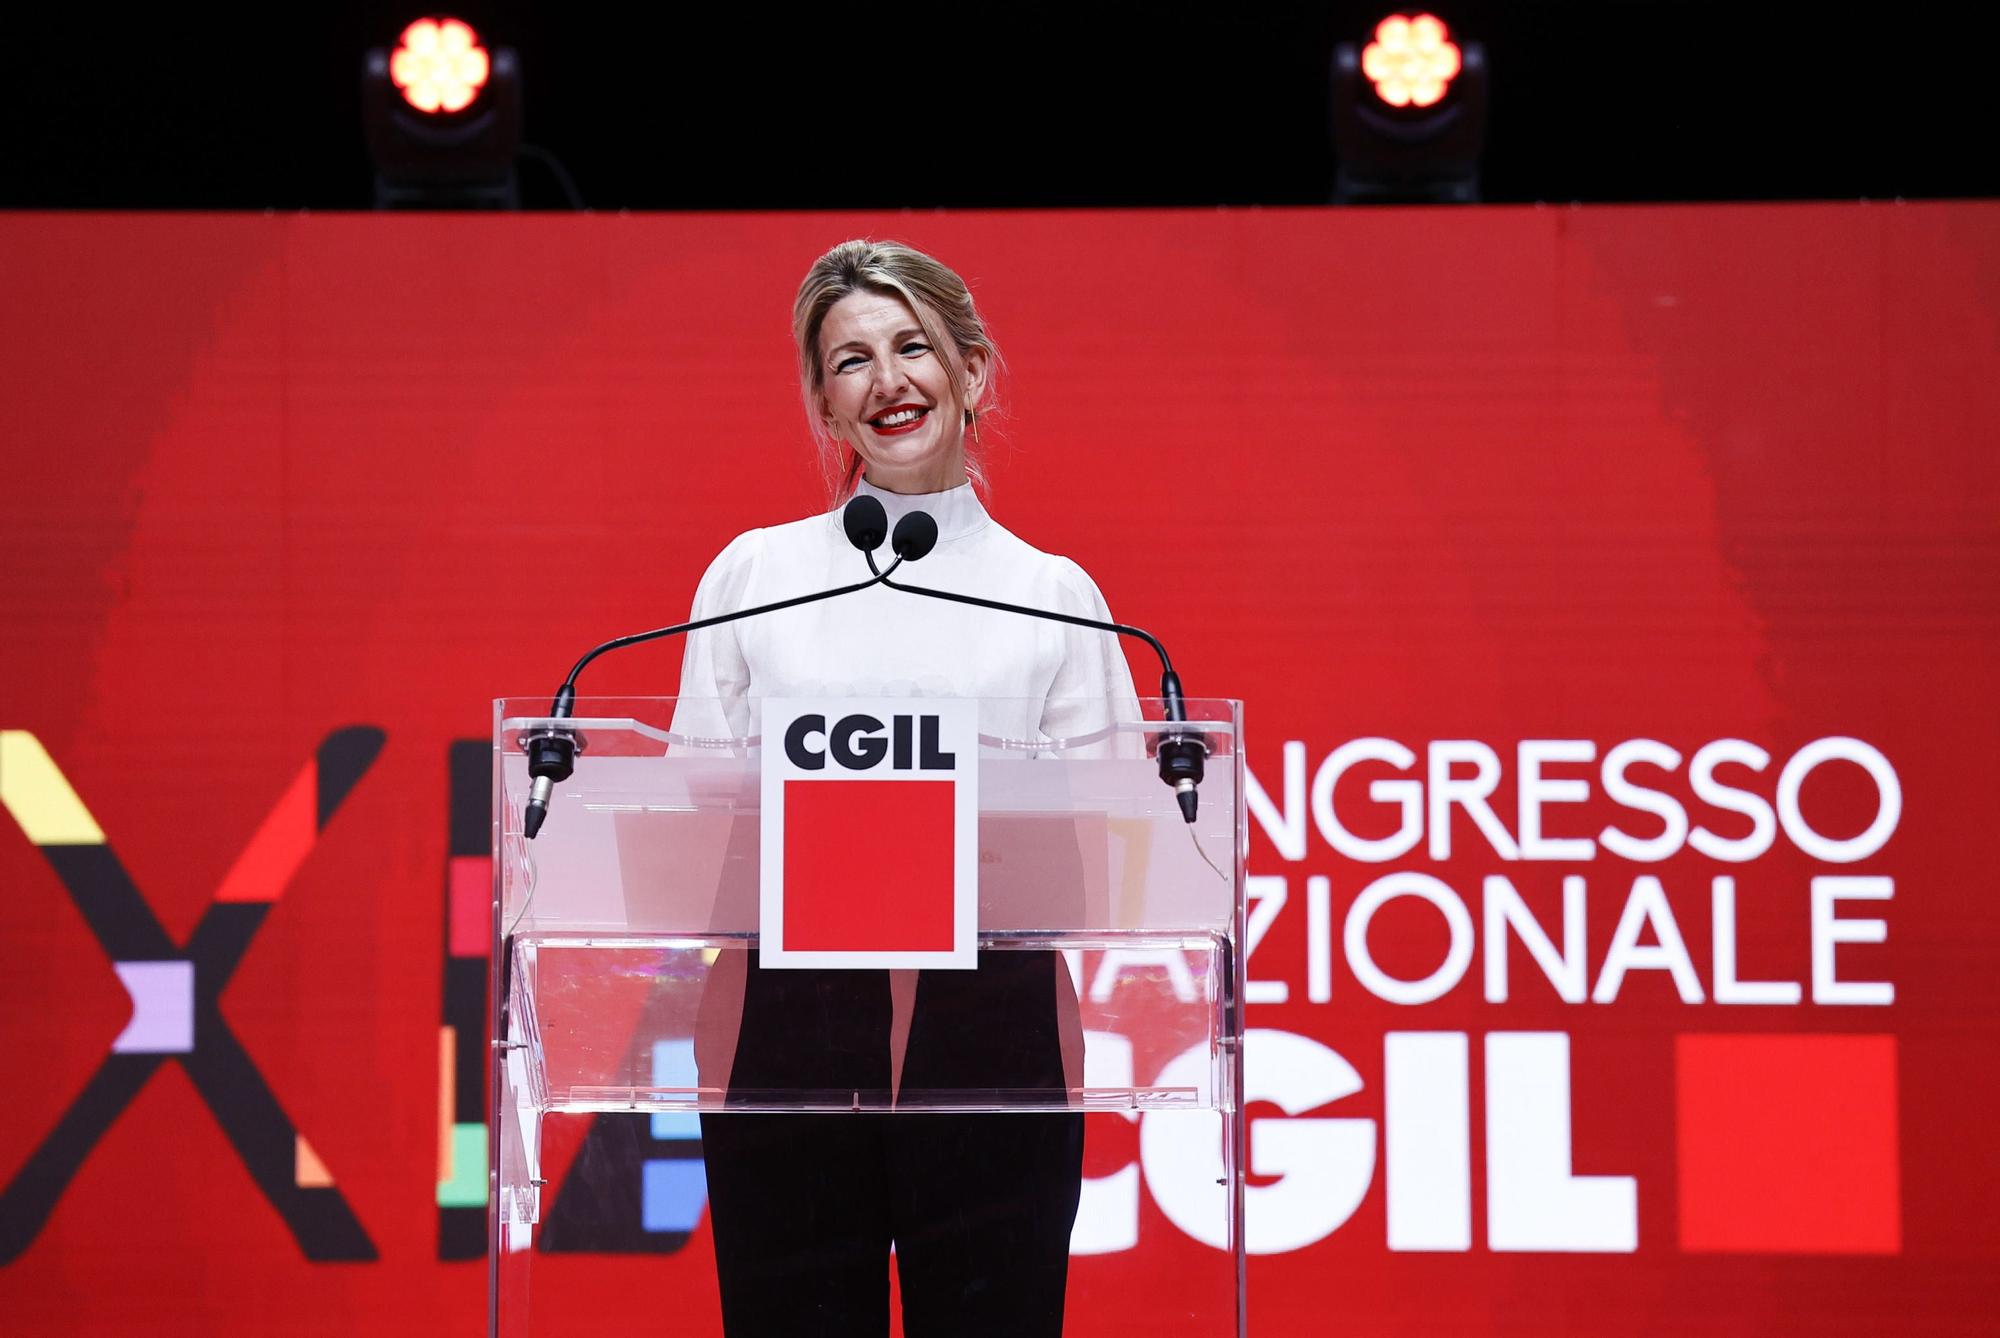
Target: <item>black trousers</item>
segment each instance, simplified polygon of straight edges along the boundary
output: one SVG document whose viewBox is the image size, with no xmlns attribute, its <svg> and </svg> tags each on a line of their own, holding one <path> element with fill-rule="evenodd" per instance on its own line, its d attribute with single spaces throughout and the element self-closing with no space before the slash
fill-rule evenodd
<svg viewBox="0 0 2000 1338">
<path fill-rule="evenodd" d="M 893 1241 L 907 1338 L 1054 1338 L 1061 1333 L 1070 1236 L 1080 1195 L 1083 1124 L 1077 1113 L 994 1114 L 867 1113 L 827 1115 L 705 1114 L 702 1132 L 725 1331 L 729 1338 L 881 1338 L 888 1331 L 888 1252 Z M 1054 954 L 982 953 L 977 972 L 924 972 L 919 978 L 900 1087 L 903 1094 L 1062 1088 L 1063 1078 Z M 741 1030 L 730 1081 L 733 1100 L 764 1088 L 886 1093 L 891 1085 L 889 986 L 883 972 L 759 970 L 753 965 L 746 979 Z"/>
</svg>

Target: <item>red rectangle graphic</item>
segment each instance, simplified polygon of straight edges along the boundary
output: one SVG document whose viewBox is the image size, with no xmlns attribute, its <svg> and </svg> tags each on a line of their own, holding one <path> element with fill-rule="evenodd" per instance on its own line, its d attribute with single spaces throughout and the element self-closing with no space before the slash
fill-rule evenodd
<svg viewBox="0 0 2000 1338">
<path fill-rule="evenodd" d="M 783 944 L 788 951 L 949 951 L 953 948 L 955 783 L 935 780 L 886 781 L 794 780 L 785 783 Z"/>
</svg>

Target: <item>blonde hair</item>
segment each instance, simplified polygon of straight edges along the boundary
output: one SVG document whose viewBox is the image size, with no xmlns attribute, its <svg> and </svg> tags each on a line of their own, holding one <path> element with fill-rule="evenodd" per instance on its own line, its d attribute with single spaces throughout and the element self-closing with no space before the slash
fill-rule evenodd
<svg viewBox="0 0 2000 1338">
<path fill-rule="evenodd" d="M 799 360 L 802 395 L 828 489 L 836 503 L 845 499 L 858 485 L 863 461 L 851 445 L 833 436 L 825 427 L 823 399 L 825 369 L 819 345 L 822 326 L 831 307 L 850 295 L 865 291 L 895 297 L 907 304 L 924 330 L 928 344 L 947 362 L 956 407 L 965 425 L 961 430 L 969 477 L 983 489 L 987 483 L 981 463 L 962 433 L 991 412 L 986 403 L 1002 361 L 964 280 L 952 269 L 930 256 L 902 243 L 856 239 L 832 247 L 813 264 L 802 282 L 794 305 L 793 328 Z M 965 403 L 966 356 L 975 351 L 984 355 L 988 370 L 978 403 Z"/>
</svg>

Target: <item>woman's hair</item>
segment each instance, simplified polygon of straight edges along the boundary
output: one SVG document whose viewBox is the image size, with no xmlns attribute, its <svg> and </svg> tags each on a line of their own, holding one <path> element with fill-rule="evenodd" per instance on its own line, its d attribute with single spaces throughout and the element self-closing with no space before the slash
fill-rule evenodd
<svg viewBox="0 0 2000 1338">
<path fill-rule="evenodd" d="M 976 350 L 984 354 L 988 370 L 981 400 L 988 399 L 1002 362 L 964 280 L 952 269 L 924 253 L 900 243 L 856 239 L 834 246 L 811 266 L 800 287 L 793 312 L 793 329 L 799 360 L 802 394 L 826 481 L 836 502 L 855 491 L 863 463 L 851 445 L 831 436 L 824 424 L 822 400 L 825 372 L 819 339 L 826 315 L 838 302 L 859 291 L 898 297 L 912 309 L 934 351 L 947 361 L 955 404 L 968 428 L 990 411 L 980 403 L 963 403 L 966 355 Z M 968 475 L 983 488 L 986 482 L 980 460 L 974 454 L 975 439 L 964 442 Z"/>
</svg>

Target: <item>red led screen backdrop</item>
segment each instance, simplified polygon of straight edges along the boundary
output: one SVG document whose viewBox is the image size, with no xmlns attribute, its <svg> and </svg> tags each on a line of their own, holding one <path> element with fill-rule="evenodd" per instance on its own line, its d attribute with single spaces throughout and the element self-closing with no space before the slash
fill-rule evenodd
<svg viewBox="0 0 2000 1338">
<path fill-rule="evenodd" d="M 1988 1328 L 2000 1242 L 1992 825 L 2000 744 L 2000 206 L 1925 206 L 870 216 L 0 217 L 2 669 L 0 673 L 0 1030 L 10 1070 L 0 1121 L 0 1315 L 19 1334 L 472 1333 L 482 1321 L 480 1067 L 486 700 L 551 690 L 581 647 L 683 615 L 705 562 L 734 534 L 820 504 L 787 343 L 792 286 L 819 250 L 855 233 L 910 239 L 971 275 L 1010 365 L 988 450 L 998 518 L 1093 573 L 1117 614 L 1165 636 L 1191 693 L 1246 698 L 1252 790 L 1252 1326 L 1258 1334 L 1970 1333 Z M 630 1224 L 549 1232 L 562 1266 L 610 1299 L 593 1333 L 714 1309 L 695 1130 L 651 1125 Z M 1135 1286 L 1135 1255 L 1202 1262 L 1180 1151 L 1139 1124 L 1088 1149 L 1089 1195 L 1073 1268 L 1101 1298 Z M 594 665 L 587 692 L 671 693 L 678 650 L 649 647 Z"/>
</svg>

